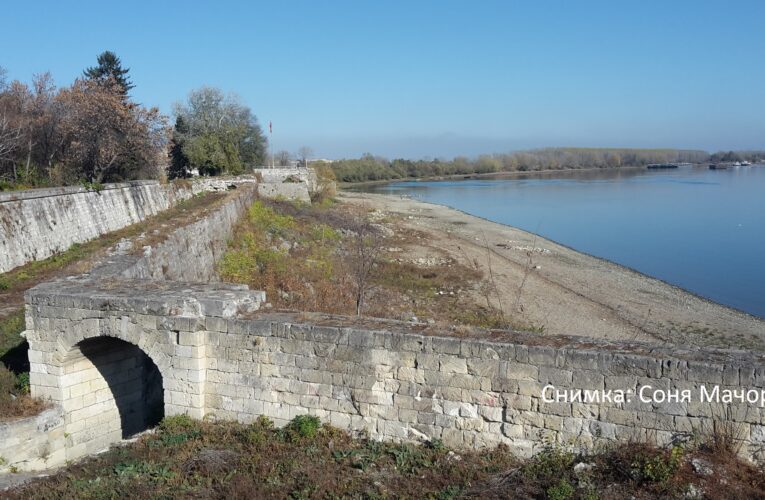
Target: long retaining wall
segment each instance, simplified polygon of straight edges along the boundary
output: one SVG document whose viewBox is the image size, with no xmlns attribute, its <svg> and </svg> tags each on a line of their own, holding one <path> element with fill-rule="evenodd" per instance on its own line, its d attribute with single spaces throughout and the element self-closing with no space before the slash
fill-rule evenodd
<svg viewBox="0 0 765 500">
<path fill-rule="evenodd" d="M 141 221 L 148 217 L 173 206 L 178 202 L 192 196 L 192 189 L 174 184 L 161 184 L 156 181 L 137 181 L 129 183 L 107 185 L 98 191 L 77 187 L 38 189 L 18 192 L 0 193 L 0 274 L 32 261 L 43 259 L 66 250 L 73 244 L 85 242 L 107 233 Z"/>
<path fill-rule="evenodd" d="M 157 181 L 137 181 L 119 184 L 108 184 L 98 191 L 81 187 L 64 187 L 0 193 L 0 274 L 32 261 L 44 259 L 66 250 L 76 243 L 82 243 L 138 222 L 169 208 L 195 194 L 211 191 L 225 191 L 240 187 L 253 187 L 262 198 L 284 198 L 310 202 L 310 195 L 317 187 L 316 173 L 311 169 L 297 168 L 278 168 L 274 169 L 257 169 L 254 174 L 235 177 L 199 177 L 188 183 L 161 184 Z M 172 262 L 178 259 L 167 259 Z"/>
<path fill-rule="evenodd" d="M 519 455 L 528 456 L 552 443 L 587 450 L 601 443 L 640 440 L 661 444 L 711 436 L 725 422 L 732 424 L 745 456 L 762 461 L 765 442 L 765 364 L 762 356 L 739 352 L 664 349 L 646 344 L 617 344 L 572 337 L 548 338 L 509 332 L 494 340 L 469 339 L 424 335 L 403 323 L 366 321 L 361 327 L 341 318 L 253 314 L 262 298 L 247 290 L 203 285 L 196 288 L 170 282 L 129 281 L 117 292 L 118 281 L 82 279 L 35 288 L 27 296 L 33 395 L 48 397 L 66 409 L 72 404 L 65 377 L 69 355 L 81 343 L 95 337 L 110 337 L 139 347 L 158 367 L 164 387 L 164 414 L 184 414 L 250 421 L 263 414 L 280 425 L 299 414 L 312 414 L 339 428 L 366 432 L 374 438 L 400 440 L 441 440 L 451 447 L 480 448 L 504 443 Z M 68 443 L 68 459 L 110 443 L 103 437 L 94 447 L 86 442 Z M 96 409 L 87 418 L 103 418 Z M 77 423 L 67 419 L 65 429 Z"/>
<path fill-rule="evenodd" d="M 197 220 L 174 230 L 161 242 L 136 253 L 131 245 L 119 249 L 111 254 L 107 261 L 92 270 L 91 275 L 101 277 L 118 276 L 131 279 L 167 280 L 191 282 L 211 282 L 218 281 L 216 265 L 225 252 L 228 240 L 236 224 L 256 198 L 256 185 L 245 185 L 230 192 L 221 202 L 210 208 Z"/>
</svg>

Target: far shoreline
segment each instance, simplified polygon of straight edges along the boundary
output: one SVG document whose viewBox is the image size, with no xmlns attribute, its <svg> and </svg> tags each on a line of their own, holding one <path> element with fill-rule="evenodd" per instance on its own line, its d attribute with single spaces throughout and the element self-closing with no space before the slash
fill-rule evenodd
<svg viewBox="0 0 765 500">
<path fill-rule="evenodd" d="M 419 177 L 409 177 L 393 179 L 356 182 L 339 182 L 338 187 L 342 189 L 349 189 L 360 188 L 368 186 L 376 186 L 400 182 L 421 182 L 478 179 L 511 179 L 526 176 L 543 177 L 549 174 L 554 175 L 563 173 L 588 172 L 642 171 L 647 168 L 644 166 L 624 166 L 626 167 L 604 168 L 595 167 L 518 171 L 507 171 L 480 173 L 474 173 L 456 174 L 441 176 Z M 693 167 L 697 167 L 702 164 L 693 164 Z"/>
</svg>

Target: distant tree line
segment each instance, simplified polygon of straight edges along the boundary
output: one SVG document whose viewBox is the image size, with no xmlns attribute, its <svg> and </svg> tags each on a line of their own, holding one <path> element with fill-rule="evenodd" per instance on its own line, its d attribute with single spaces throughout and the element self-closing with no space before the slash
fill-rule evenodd
<svg viewBox="0 0 765 500">
<path fill-rule="evenodd" d="M 765 151 L 760 151 L 755 150 L 751 151 L 736 151 L 718 152 L 710 155 L 709 162 L 735 162 L 748 161 L 753 163 L 758 162 L 765 161 Z"/>
<path fill-rule="evenodd" d="M 732 153 L 738 160 L 714 160 L 718 161 L 740 161 L 746 159 L 752 161 L 765 158 L 765 153 L 761 152 L 716 153 L 712 156 L 706 151 L 663 149 L 583 148 L 545 148 L 504 154 L 484 155 L 474 159 L 459 157 L 449 160 L 440 159 L 418 160 L 397 159 L 391 160 L 382 157 L 366 154 L 357 159 L 345 159 L 332 162 L 331 167 L 340 182 L 359 182 L 413 178 L 420 178 L 506 172 L 515 172 L 599 168 L 606 169 L 635 166 L 643 166 L 654 163 L 678 162 L 699 163 L 710 161 L 718 156 L 728 158 Z"/>
</svg>

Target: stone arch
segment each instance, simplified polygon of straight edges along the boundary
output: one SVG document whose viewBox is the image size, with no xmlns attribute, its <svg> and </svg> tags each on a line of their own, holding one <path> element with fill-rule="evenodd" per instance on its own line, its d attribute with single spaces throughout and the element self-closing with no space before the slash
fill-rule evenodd
<svg viewBox="0 0 765 500">
<path fill-rule="evenodd" d="M 62 374 L 60 381 L 61 401 L 65 415 L 65 430 L 72 456 L 97 451 L 113 443 L 154 426 L 163 418 L 165 409 L 164 392 L 164 377 L 162 371 L 148 354 L 136 344 L 115 337 L 102 335 L 86 337 L 78 341 L 64 355 L 59 357 Z"/>
</svg>

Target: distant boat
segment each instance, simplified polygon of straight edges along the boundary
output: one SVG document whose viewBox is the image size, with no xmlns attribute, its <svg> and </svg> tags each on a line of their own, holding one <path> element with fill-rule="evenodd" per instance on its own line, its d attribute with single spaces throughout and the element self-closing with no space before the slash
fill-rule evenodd
<svg viewBox="0 0 765 500">
<path fill-rule="evenodd" d="M 742 166 L 742 163 L 737 161 L 735 162 L 734 162 L 732 166 L 736 167 L 741 166 Z"/>
<path fill-rule="evenodd" d="M 739 164 L 741 164 L 741 166 L 749 166 L 752 164 L 748 161 L 743 161 Z"/>
<path fill-rule="evenodd" d="M 710 164 L 709 167 L 710 170 L 723 170 L 728 168 L 729 167 L 725 164 Z"/>
<path fill-rule="evenodd" d="M 660 163 L 656 164 L 651 164 L 647 165 L 648 170 L 649 169 L 674 169 L 678 168 L 678 164 L 672 163 Z"/>
</svg>

